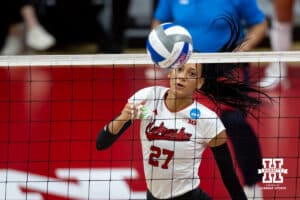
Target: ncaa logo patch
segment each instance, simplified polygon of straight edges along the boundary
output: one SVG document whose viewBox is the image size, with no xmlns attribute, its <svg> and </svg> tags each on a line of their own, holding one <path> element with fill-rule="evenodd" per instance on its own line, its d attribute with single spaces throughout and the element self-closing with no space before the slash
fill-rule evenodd
<svg viewBox="0 0 300 200">
<path fill-rule="evenodd" d="M 200 111 L 198 108 L 193 108 L 192 110 L 191 108 L 190 115 L 191 119 L 199 119 L 200 117 L 201 112 Z"/>
</svg>

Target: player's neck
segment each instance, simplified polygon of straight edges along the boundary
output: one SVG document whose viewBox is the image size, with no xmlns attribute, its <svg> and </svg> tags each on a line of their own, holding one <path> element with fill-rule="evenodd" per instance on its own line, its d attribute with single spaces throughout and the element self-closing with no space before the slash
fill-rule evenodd
<svg viewBox="0 0 300 200">
<path fill-rule="evenodd" d="M 187 98 L 177 98 L 171 94 L 172 93 L 167 92 L 165 98 L 165 103 L 168 109 L 172 112 L 177 112 L 187 107 L 193 103 L 193 99 Z"/>
</svg>

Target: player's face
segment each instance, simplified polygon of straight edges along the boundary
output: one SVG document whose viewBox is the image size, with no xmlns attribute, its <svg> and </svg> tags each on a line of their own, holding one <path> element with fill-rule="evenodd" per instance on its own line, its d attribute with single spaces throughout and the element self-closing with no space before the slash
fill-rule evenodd
<svg viewBox="0 0 300 200">
<path fill-rule="evenodd" d="M 204 78 L 202 78 L 202 65 L 200 64 L 186 64 L 184 65 L 179 67 L 175 69 L 170 70 L 168 76 L 170 79 L 170 89 L 176 98 L 190 98 L 192 97 L 195 90 L 200 89 L 204 82 Z"/>
</svg>

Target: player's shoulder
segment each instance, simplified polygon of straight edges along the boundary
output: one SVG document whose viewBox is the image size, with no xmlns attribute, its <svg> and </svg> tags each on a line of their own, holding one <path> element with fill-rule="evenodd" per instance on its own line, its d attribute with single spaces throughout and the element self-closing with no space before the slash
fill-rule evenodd
<svg viewBox="0 0 300 200">
<path fill-rule="evenodd" d="M 197 108 L 201 114 L 201 117 L 199 118 L 217 118 L 218 116 L 216 112 L 204 105 L 196 101 L 195 102 L 195 108 Z"/>
<path fill-rule="evenodd" d="M 162 86 L 148 86 L 150 87 L 146 87 L 138 91 L 140 92 L 149 93 L 147 94 L 151 93 L 154 97 L 155 96 L 159 95 L 160 96 L 159 94 L 164 94 L 169 88 Z"/>
<path fill-rule="evenodd" d="M 164 91 L 168 89 L 170 89 L 164 86 L 160 86 L 156 85 L 157 86 L 150 86 L 143 89 L 146 89 L 154 91 Z"/>
<path fill-rule="evenodd" d="M 159 86 L 148 86 L 150 87 L 146 87 L 139 90 L 130 98 L 133 99 L 139 99 L 141 98 L 150 100 L 153 99 L 158 99 L 163 96 L 168 89 L 167 87 Z"/>
</svg>

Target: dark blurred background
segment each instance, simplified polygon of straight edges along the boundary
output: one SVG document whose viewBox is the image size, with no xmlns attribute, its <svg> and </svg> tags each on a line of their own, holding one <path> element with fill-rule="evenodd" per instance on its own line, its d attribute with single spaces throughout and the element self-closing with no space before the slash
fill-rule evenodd
<svg viewBox="0 0 300 200">
<path fill-rule="evenodd" d="M 145 41 L 149 30 L 153 12 L 157 1 L 155 0 L 65 0 L 32 0 L 36 9 L 36 13 L 41 23 L 56 39 L 56 45 L 46 51 L 36 53 L 108 53 L 137 52 L 144 51 Z M 294 41 L 300 41 L 300 6 L 298 1 L 296 7 L 294 37 Z M 260 6 L 265 12 L 270 20 L 273 12 L 272 7 L 271 0 L 258 0 Z M 267 36 L 258 48 L 269 48 L 269 40 Z M 34 53 L 29 51 L 26 53 Z"/>
</svg>

